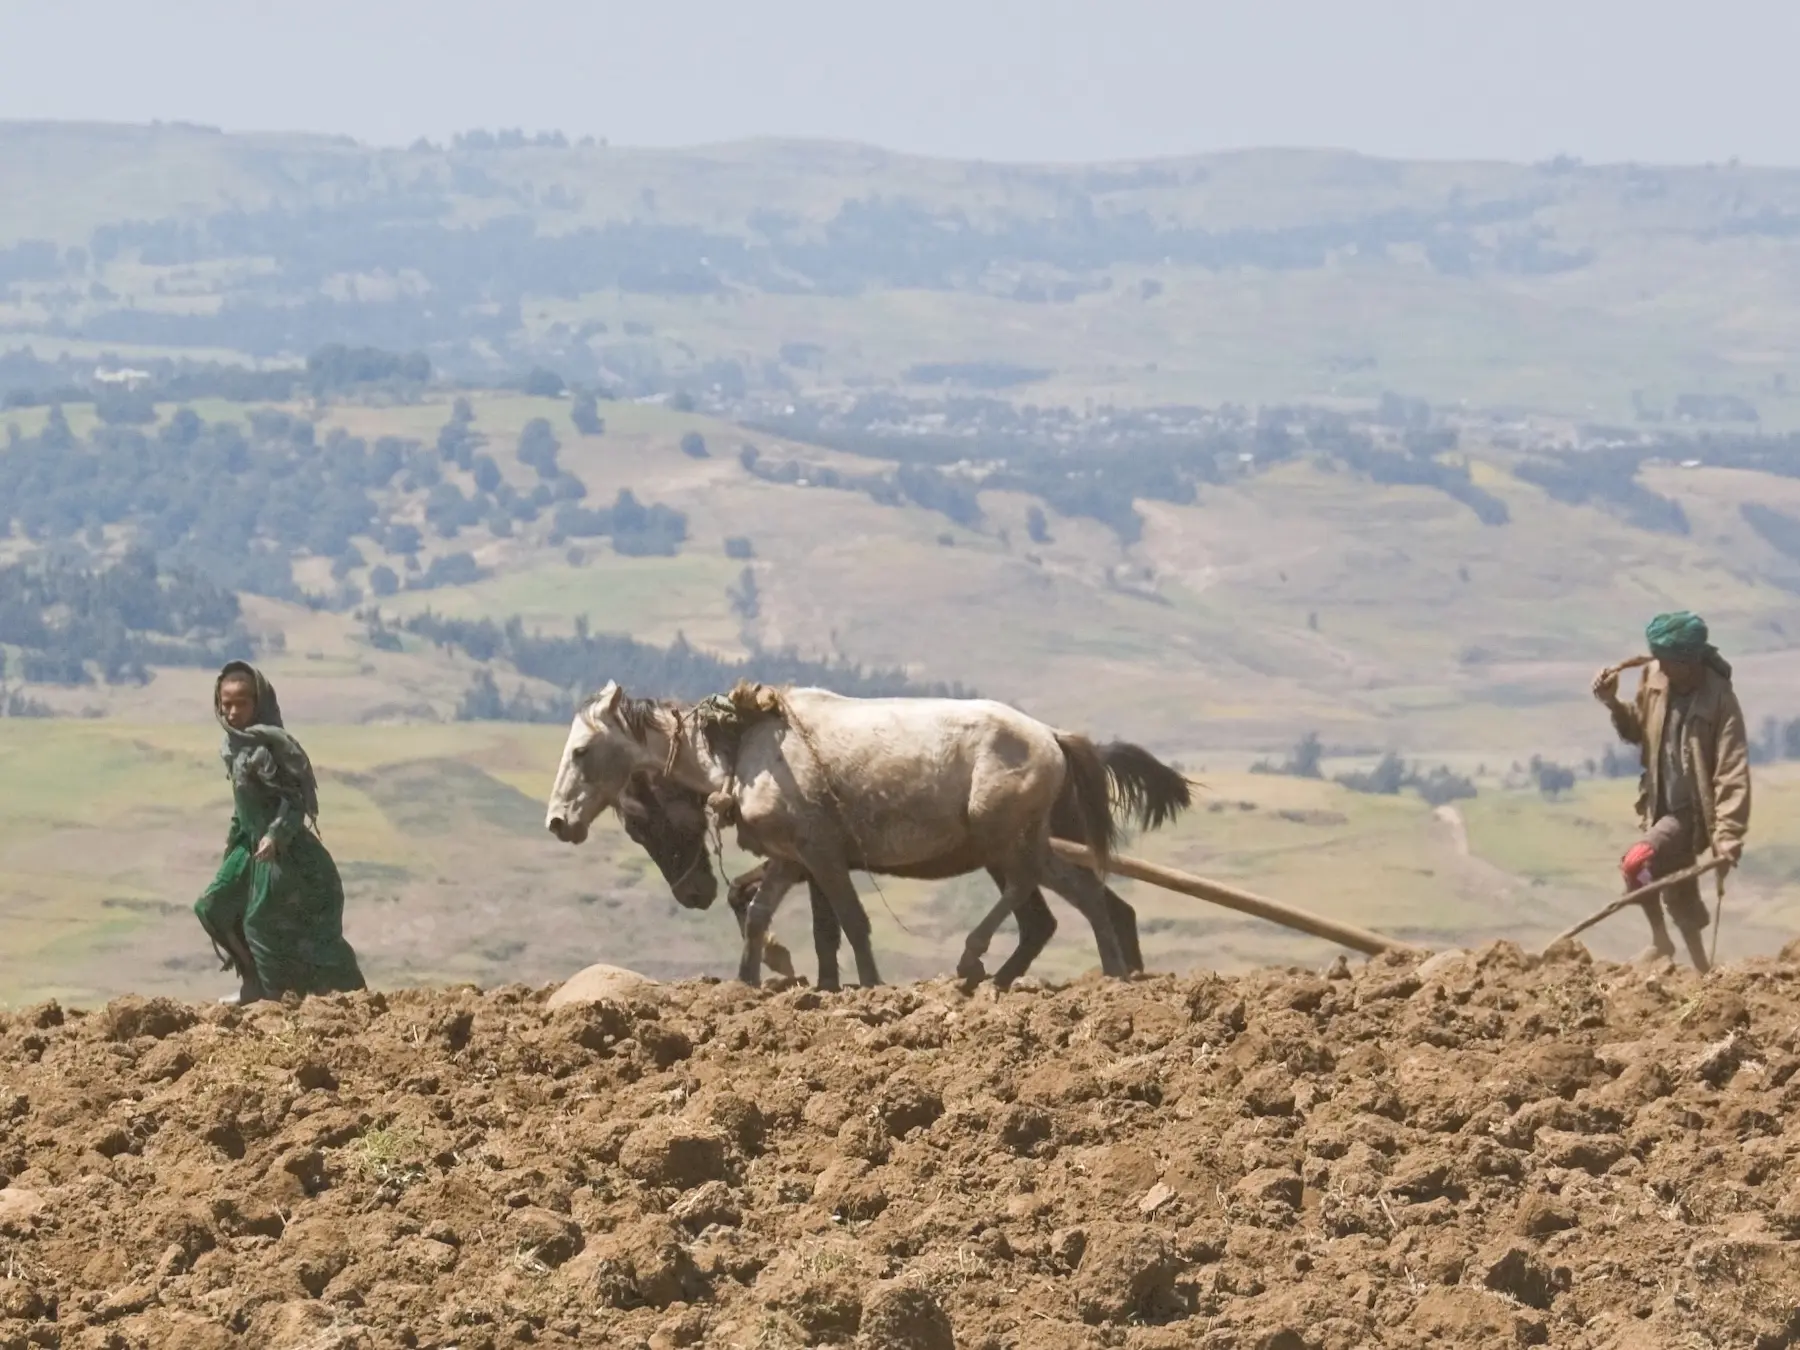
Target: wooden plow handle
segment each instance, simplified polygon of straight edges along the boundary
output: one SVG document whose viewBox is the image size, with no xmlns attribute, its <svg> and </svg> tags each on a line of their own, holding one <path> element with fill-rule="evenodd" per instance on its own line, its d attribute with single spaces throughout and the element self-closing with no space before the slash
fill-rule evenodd
<svg viewBox="0 0 1800 1350">
<path fill-rule="evenodd" d="M 1576 936 L 1616 913 L 1634 904 L 1638 904 L 1670 887 L 1723 868 L 1728 865 L 1724 858 L 1714 858 L 1655 880 L 1645 886 L 1629 892 L 1558 935 L 1550 945 Z"/>
</svg>

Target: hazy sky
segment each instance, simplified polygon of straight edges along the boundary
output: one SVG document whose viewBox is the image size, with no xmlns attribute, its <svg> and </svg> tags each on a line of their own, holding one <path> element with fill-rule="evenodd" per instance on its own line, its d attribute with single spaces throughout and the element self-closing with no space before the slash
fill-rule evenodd
<svg viewBox="0 0 1800 1350">
<path fill-rule="evenodd" d="M 617 144 L 687 144 L 769 134 L 855 139 L 913 152 L 997 159 L 1096 159 L 1268 145 L 1333 145 L 1388 155 L 1538 159 L 1563 150 L 1590 160 L 1800 162 L 1800 0 L 1053 0 L 343 0 L 0 0 L 0 119 L 194 120 L 235 129 L 318 129 L 389 144 L 480 126 L 602 134 Z"/>
</svg>

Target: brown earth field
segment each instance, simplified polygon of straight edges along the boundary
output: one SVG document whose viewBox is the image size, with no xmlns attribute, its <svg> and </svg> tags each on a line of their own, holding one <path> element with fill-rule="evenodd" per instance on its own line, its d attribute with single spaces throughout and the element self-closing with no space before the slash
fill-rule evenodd
<svg viewBox="0 0 1800 1350">
<path fill-rule="evenodd" d="M 419 989 L 230 1008 L 126 996 L 86 1014 L 47 1002 L 0 1018 L 0 1347 L 342 1350 L 347 1347 L 864 1347 L 868 1350 L 1073 1350 L 1083 1347 L 1345 1350 L 1359 1346 L 1781 1347 L 1800 1333 L 1800 1149 L 1784 1127 L 1800 1089 L 1800 948 L 1712 973 L 1602 963 L 1566 942 L 1541 959 L 1503 941 L 1477 950 L 1246 974 L 975 990 L 941 982 L 823 995 L 801 984 L 756 991 L 732 982 L 624 983 L 597 1001 L 551 1009 L 547 989 Z"/>
</svg>

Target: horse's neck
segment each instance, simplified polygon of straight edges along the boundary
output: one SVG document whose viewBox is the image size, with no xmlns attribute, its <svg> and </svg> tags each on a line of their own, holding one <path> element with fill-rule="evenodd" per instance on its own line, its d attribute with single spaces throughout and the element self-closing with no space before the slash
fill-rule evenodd
<svg viewBox="0 0 1800 1350">
<path fill-rule="evenodd" d="M 689 718 L 666 711 L 657 717 L 644 743 L 647 751 L 655 757 L 657 769 L 677 784 L 690 790 L 709 794 L 724 787 L 731 777 L 730 766 L 719 764 L 709 752 L 697 726 Z"/>
</svg>

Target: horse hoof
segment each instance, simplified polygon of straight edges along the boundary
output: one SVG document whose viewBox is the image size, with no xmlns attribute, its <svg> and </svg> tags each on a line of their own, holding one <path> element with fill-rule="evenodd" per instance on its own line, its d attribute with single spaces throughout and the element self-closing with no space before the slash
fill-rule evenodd
<svg viewBox="0 0 1800 1350">
<path fill-rule="evenodd" d="M 957 967 L 957 976 L 964 982 L 971 985 L 978 985 L 987 978 L 985 966 L 979 957 L 965 956 Z"/>
<path fill-rule="evenodd" d="M 796 977 L 796 972 L 788 952 L 777 944 L 771 943 L 765 947 L 764 958 L 766 967 L 776 974 L 792 979 Z"/>
</svg>

